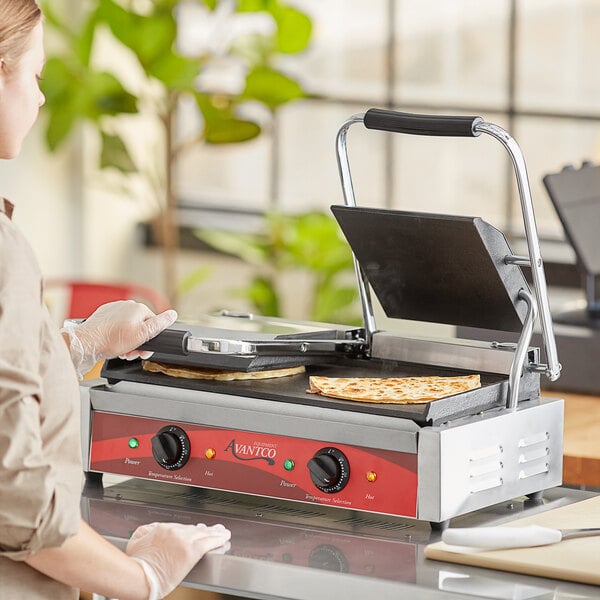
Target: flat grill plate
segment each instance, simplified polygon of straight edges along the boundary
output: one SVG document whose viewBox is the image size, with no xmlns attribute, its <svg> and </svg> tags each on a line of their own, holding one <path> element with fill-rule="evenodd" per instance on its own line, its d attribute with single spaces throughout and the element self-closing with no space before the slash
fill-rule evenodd
<svg viewBox="0 0 600 600">
<path fill-rule="evenodd" d="M 505 406 L 507 394 L 507 377 L 495 374 L 481 374 L 482 388 L 433 401 L 417 404 L 394 404 L 364 403 L 332 398 L 307 393 L 310 375 L 337 377 L 393 377 L 438 375 L 443 376 L 455 376 L 467 373 L 433 367 L 373 359 L 341 359 L 336 363 L 307 366 L 305 374 L 276 379 L 229 381 L 198 380 L 172 377 L 163 374 L 144 371 L 139 361 L 130 362 L 113 359 L 105 364 L 102 374 L 111 383 L 125 381 L 239 396 L 286 402 L 402 418 L 407 418 L 423 425 L 436 425 L 459 417 L 472 415 L 492 408 Z M 521 395 L 526 398 L 531 392 L 524 381 L 521 387 Z"/>
</svg>

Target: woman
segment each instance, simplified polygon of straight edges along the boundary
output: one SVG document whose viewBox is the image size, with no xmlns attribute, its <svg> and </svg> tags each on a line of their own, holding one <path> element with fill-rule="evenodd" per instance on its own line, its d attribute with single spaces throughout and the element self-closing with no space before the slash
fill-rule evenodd
<svg viewBox="0 0 600 600">
<path fill-rule="evenodd" d="M 121 600 L 158 599 L 168 594 L 207 551 L 226 545 L 231 533 L 219 524 L 212 527 L 161 523 L 143 526 L 135 531 L 124 553 L 105 540 L 81 520 L 79 505 L 82 480 L 79 426 L 79 395 L 76 369 L 83 371 L 99 359 L 121 355 L 131 359 L 141 355 L 134 349 L 172 323 L 177 316 L 173 310 L 155 316 L 147 307 L 131 301 L 111 303 L 99 308 L 85 323 L 60 334 L 52 325 L 42 301 L 42 277 L 32 250 L 12 221 L 12 204 L 0 197 L 0 596 L 1 600 L 34 599 L 57 600 L 78 598 L 77 587 Z M 0 158 L 9 159 L 18 155 L 25 136 L 33 124 L 44 99 L 38 85 L 44 61 L 41 12 L 35 0 L 0 0 Z"/>
</svg>

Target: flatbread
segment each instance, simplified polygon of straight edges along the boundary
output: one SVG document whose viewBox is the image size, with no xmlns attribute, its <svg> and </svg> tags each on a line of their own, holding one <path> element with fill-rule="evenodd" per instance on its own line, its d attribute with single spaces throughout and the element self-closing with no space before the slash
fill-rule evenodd
<svg viewBox="0 0 600 600">
<path fill-rule="evenodd" d="M 145 371 L 162 373 L 174 377 L 194 379 L 226 381 L 239 380 L 253 380 L 284 377 L 304 373 L 306 368 L 302 366 L 269 370 L 248 372 L 201 368 L 199 367 L 190 367 L 157 362 L 146 360 L 142 360 L 142 366 Z"/>
<path fill-rule="evenodd" d="M 309 378 L 310 388 L 308 392 L 330 397 L 362 402 L 407 404 L 412 403 L 423 403 L 471 390 L 481 386 L 480 376 L 476 374 L 467 376 L 445 377 L 434 376 L 395 378 L 342 378 L 313 376 Z"/>
</svg>

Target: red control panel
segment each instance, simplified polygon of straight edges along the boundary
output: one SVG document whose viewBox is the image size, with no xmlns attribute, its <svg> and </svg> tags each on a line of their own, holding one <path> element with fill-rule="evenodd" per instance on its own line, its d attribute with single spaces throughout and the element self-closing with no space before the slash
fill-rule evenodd
<svg viewBox="0 0 600 600">
<path fill-rule="evenodd" d="M 407 453 L 297 438 L 108 413 L 95 411 L 92 417 L 92 436 L 89 471 L 110 473 L 208 488 L 408 517 L 416 517 L 417 489 L 417 454 Z"/>
</svg>

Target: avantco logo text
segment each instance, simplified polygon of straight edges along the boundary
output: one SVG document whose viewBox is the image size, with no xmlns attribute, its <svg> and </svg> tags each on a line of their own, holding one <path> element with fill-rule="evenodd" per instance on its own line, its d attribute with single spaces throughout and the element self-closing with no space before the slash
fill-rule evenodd
<svg viewBox="0 0 600 600">
<path fill-rule="evenodd" d="M 232 439 L 226 447 L 225 452 L 230 451 L 233 456 L 238 460 L 242 461 L 259 460 L 263 460 L 271 466 L 275 464 L 275 459 L 277 455 L 277 451 L 276 447 L 253 444 L 236 443 L 235 439 Z"/>
</svg>

